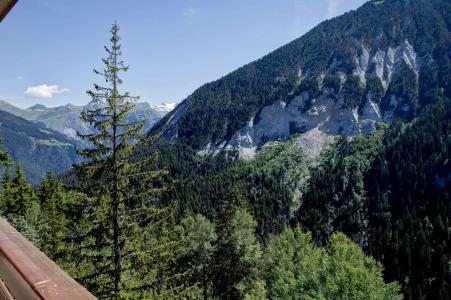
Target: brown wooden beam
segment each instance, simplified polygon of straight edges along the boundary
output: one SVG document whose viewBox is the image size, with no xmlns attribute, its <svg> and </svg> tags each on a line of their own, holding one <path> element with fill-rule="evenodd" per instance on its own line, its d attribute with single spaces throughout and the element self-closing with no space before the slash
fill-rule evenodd
<svg viewBox="0 0 451 300">
<path fill-rule="evenodd" d="M 17 2 L 19 0 L 0 0 L 0 23 L 3 20 L 12 8 Z"/>
<path fill-rule="evenodd" d="M 25 238 L 3 219 L 0 216 L 0 277 L 4 284 L 6 290 L 10 292 L 15 299 L 24 299 L 55 300 L 65 299 L 84 300 L 92 300 L 97 299 L 67 274 L 57 265 Z M 2 291 L 0 291 L 0 299 L 2 299 Z"/>
<path fill-rule="evenodd" d="M 2 279 L 0 277 L 0 300 L 14 300 L 14 298 L 10 293 L 8 289 Z"/>
</svg>

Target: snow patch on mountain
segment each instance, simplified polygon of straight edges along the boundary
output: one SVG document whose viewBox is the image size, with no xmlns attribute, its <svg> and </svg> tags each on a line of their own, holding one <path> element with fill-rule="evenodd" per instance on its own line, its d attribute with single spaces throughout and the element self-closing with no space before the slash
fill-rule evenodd
<svg viewBox="0 0 451 300">
<path fill-rule="evenodd" d="M 153 105 L 151 105 L 151 108 L 157 111 L 162 112 L 168 113 L 169 112 L 173 110 L 177 105 L 177 103 L 175 102 L 166 102 L 168 103 L 164 103 Z"/>
<path fill-rule="evenodd" d="M 80 119 L 80 113 L 85 109 L 97 109 L 102 107 L 101 102 L 91 101 L 86 106 L 79 106 L 70 104 L 54 107 L 47 107 L 41 104 L 37 104 L 26 109 L 21 109 L 4 101 L 0 101 L 0 109 L 4 110 L 29 121 L 42 123 L 49 128 L 61 133 L 72 139 L 76 140 L 80 142 L 77 132 L 84 134 L 92 133 L 94 130 L 91 126 Z M 126 121 L 131 122 L 141 120 L 145 121 L 143 129 L 143 133 L 149 131 L 155 123 L 163 117 L 176 106 L 176 103 L 164 103 L 152 106 L 146 102 L 136 102 L 134 107 L 127 116 Z"/>
</svg>

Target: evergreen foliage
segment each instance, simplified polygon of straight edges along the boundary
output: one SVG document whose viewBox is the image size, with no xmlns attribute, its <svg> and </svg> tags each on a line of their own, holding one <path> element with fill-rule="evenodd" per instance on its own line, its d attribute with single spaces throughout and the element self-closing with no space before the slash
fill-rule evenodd
<svg viewBox="0 0 451 300">
<path fill-rule="evenodd" d="M 268 286 L 268 298 L 274 299 L 399 299 L 399 285 L 395 283 L 384 284 L 382 265 L 364 254 L 362 250 L 343 234 L 337 233 L 332 235 L 326 248 L 316 246 L 309 232 L 303 232 L 301 228 L 298 226 L 292 229 L 288 228 L 278 236 L 274 237 L 267 249 L 264 272 Z"/>
<path fill-rule="evenodd" d="M 12 162 L 9 156 L 8 152 L 2 150 L 0 153 L 0 162 L 3 167 L 3 173 L 0 200 L 0 215 L 5 217 L 8 221 L 28 239 L 33 243 L 38 246 L 40 245 L 41 241 L 38 228 L 39 226 L 39 221 L 40 207 L 36 200 L 34 191 L 25 178 L 20 162 L 16 169 L 12 178 L 10 173 Z"/>
<path fill-rule="evenodd" d="M 117 297 L 135 299 L 283 299 L 290 297 L 336 299 L 400 299 L 396 283 L 385 284 L 381 276 L 382 267 L 362 252 L 351 240 L 340 234 L 332 234 L 328 239 L 328 246 L 324 248 L 315 245 L 309 233 L 303 233 L 300 228 L 285 229 L 281 235 L 272 237 L 267 248 L 257 240 L 257 223 L 249 212 L 253 206 L 241 186 L 229 185 L 226 195 L 218 200 L 218 208 L 214 215 L 214 223 L 202 215 L 184 216 L 178 225 L 172 217 L 172 211 L 159 209 L 144 201 L 147 225 L 139 224 L 126 216 L 123 220 L 128 223 L 124 235 L 127 239 L 123 251 L 131 255 L 122 261 L 124 267 L 121 275 L 122 285 Z M 106 193 L 100 194 L 88 184 L 82 188 L 91 195 L 65 189 L 50 173 L 43 181 L 35 194 L 18 170 L 11 183 L 12 187 L 23 186 L 12 191 L 29 191 L 32 199 L 37 203 L 41 225 L 32 222 L 23 215 L 9 221 L 90 290 L 103 298 L 111 298 L 117 295 L 101 294 L 105 289 L 113 286 L 114 274 L 109 267 L 113 257 L 111 249 L 111 231 L 102 231 L 111 227 L 111 196 Z M 261 159 L 251 162 L 254 166 L 253 172 L 266 169 L 270 170 L 290 161 L 291 166 L 286 174 L 295 175 L 294 167 L 303 161 L 303 157 L 288 155 L 293 149 L 290 143 L 264 149 L 259 155 Z M 380 141 L 384 135 L 383 128 L 370 136 L 358 138 L 367 143 L 339 141 L 340 149 L 347 145 L 348 153 L 359 152 L 362 158 L 369 156 L 374 157 L 384 146 L 368 147 L 372 141 Z M 435 225 L 441 230 L 434 231 L 441 240 L 446 225 L 438 218 Z M 351 175 L 356 165 L 350 161 L 345 164 Z M 370 160 L 362 160 L 363 170 L 367 170 Z M 280 150 L 286 154 L 276 158 L 272 155 Z M 222 161 L 236 168 L 235 161 Z M 14 209 L 16 204 L 13 200 L 9 209 Z M 335 149 L 330 149 L 326 155 L 332 155 Z M 127 202 L 127 213 L 132 210 Z M 446 292 L 441 288 L 440 293 L 446 296 Z M 330 160 L 325 159 L 322 164 Z"/>
<path fill-rule="evenodd" d="M 162 201 L 165 206 L 172 201 L 177 203 L 177 220 L 186 215 L 200 213 L 213 220 L 219 213 L 221 204 L 232 188 L 236 187 L 241 190 L 249 205 L 248 210 L 258 223 L 257 231 L 259 238 L 263 238 L 272 233 L 280 232 L 288 221 L 293 209 L 293 195 L 299 192 L 303 179 L 308 173 L 306 156 L 299 149 L 297 139 L 293 138 L 286 142 L 268 145 L 258 150 L 255 159 L 248 161 L 236 159 L 235 153 L 223 153 L 216 156 L 200 156 L 190 147 L 181 143 L 171 144 L 158 144 L 159 157 L 153 169 L 167 168 L 170 176 L 162 181 L 172 180 L 173 188 L 163 195 Z M 144 158 L 155 148 L 147 148 L 139 147 L 133 156 L 137 159 Z"/>
<path fill-rule="evenodd" d="M 38 199 L 41 207 L 40 226 L 40 237 L 42 245 L 41 248 L 43 252 L 45 252 L 48 257 L 55 261 L 57 261 L 64 258 L 66 245 L 65 240 L 68 235 L 67 228 L 67 221 L 66 217 L 67 213 L 67 201 L 63 185 L 57 180 L 50 171 L 42 181 L 38 189 Z"/>
<path fill-rule="evenodd" d="M 6 205 L 5 214 L 11 214 L 25 216 L 29 214 L 32 208 L 34 200 L 34 191 L 28 183 L 24 175 L 23 170 L 20 163 L 19 163 L 16 169 L 13 177 L 11 183 L 11 190 L 12 197 L 6 200 Z"/>
<path fill-rule="evenodd" d="M 144 120 L 126 122 L 127 116 L 134 106 L 133 102 L 139 97 L 131 97 L 128 92 L 122 93 L 118 89 L 122 81 L 119 76 L 120 72 L 125 72 L 129 69 L 121 59 L 121 49 L 118 24 L 114 23 L 111 30 L 111 47 L 105 47 L 107 57 L 103 59 L 104 71 L 93 71 L 104 78 L 108 86 L 94 85 L 94 90 L 88 92 L 96 106 L 84 110 L 81 115 L 82 119 L 95 129 L 94 133 L 79 136 L 93 145 L 79 152 L 86 160 L 75 168 L 82 184 L 82 189 L 91 197 L 83 200 L 87 207 L 82 218 L 89 218 L 95 220 L 78 238 L 82 238 L 81 248 L 89 249 L 87 254 L 92 259 L 85 264 L 88 270 L 85 274 L 80 274 L 80 280 L 91 286 L 98 296 L 116 299 L 129 297 L 155 285 L 161 285 L 165 288 L 165 278 L 157 278 L 163 274 L 155 274 L 149 270 L 155 259 L 163 259 L 157 251 L 164 251 L 164 245 L 170 242 L 165 240 L 164 225 L 170 213 L 152 206 L 152 198 L 156 192 L 152 182 L 165 171 L 146 171 L 142 169 L 154 160 L 156 156 L 152 155 L 143 160 L 130 162 L 130 156 L 136 145 Z M 158 240 L 162 245 L 158 245 L 155 234 L 161 235 Z M 86 250 L 82 250 L 79 254 L 83 255 Z"/>
<path fill-rule="evenodd" d="M 214 257 L 218 235 L 217 236 L 215 225 L 202 215 L 198 214 L 194 216 L 189 215 L 182 219 L 180 226 L 181 230 L 180 238 L 184 243 L 177 261 L 178 268 L 182 270 L 190 270 L 190 274 L 188 285 L 193 286 L 197 286 L 199 291 L 197 298 L 209 299 L 212 297 L 211 267 L 214 263 Z M 196 298 L 192 293 L 193 298 Z"/>
<path fill-rule="evenodd" d="M 258 265 L 261 259 L 262 254 L 260 245 L 255 236 L 257 224 L 253 218 L 244 207 L 246 205 L 244 196 L 238 189 L 234 188 L 229 193 L 223 202 L 218 220 L 217 231 L 218 229 L 218 243 L 215 254 L 215 262 L 213 266 L 213 272 L 212 276 L 214 293 L 219 299 L 242 299 L 248 292 L 252 290 L 258 279 Z"/>
<path fill-rule="evenodd" d="M 398 280 L 402 285 L 403 291 L 407 299 L 445 299 L 449 297 L 450 272 L 447 268 L 451 259 L 449 238 L 450 196 L 449 158 L 450 138 L 450 100 L 442 99 L 423 113 L 421 117 L 408 124 L 396 123 L 389 127 L 366 136 L 356 138 L 352 141 L 339 140 L 335 147 L 326 152 L 318 169 L 312 172 L 307 191 L 301 199 L 302 205 L 298 212 L 298 218 L 305 227 L 311 229 L 315 239 L 325 243 L 334 231 L 340 231 L 349 236 L 367 252 L 385 265 L 385 278 L 389 281 Z"/>
<path fill-rule="evenodd" d="M 13 175 L 7 153 L 0 150 L 0 164 L 3 169 L 0 212 L 11 224 L 99 298 L 112 299 L 401 299 L 400 291 L 409 299 L 448 299 L 450 295 L 450 171 L 449 160 L 451 103 L 449 99 L 450 65 L 448 60 L 450 4 L 445 0 L 422 1 L 371 1 L 357 11 L 322 24 L 304 36 L 257 61 L 195 91 L 181 106 L 185 111 L 176 125 L 180 139 L 172 144 L 138 136 L 144 122 L 126 120 L 136 98 L 120 91 L 120 74 L 129 69 L 121 60 L 119 28 L 116 22 L 112 28 L 111 46 L 105 48 L 104 71 L 94 71 L 105 80 L 106 86 L 95 84 L 91 96 L 94 104 L 82 113 L 81 119 L 96 129 L 94 133 L 82 136 L 91 146 L 79 151 L 85 160 L 75 167 L 75 186 L 65 186 L 49 172 L 36 189 L 28 183 L 19 163 Z M 393 94 L 403 103 L 414 104 L 414 111 L 397 111 L 396 116 L 413 121 L 409 123 L 380 124 L 375 132 L 349 140 L 338 137 L 315 164 L 308 164 L 295 138 L 283 143 L 273 143 L 260 147 L 253 161 L 238 160 L 235 152 L 220 153 L 216 156 L 198 156 L 195 149 L 229 137 L 263 106 L 277 99 L 288 101 L 303 91 L 316 98 L 324 87 L 343 92 L 346 104 L 357 109 L 368 96 L 383 107 L 389 106 Z M 354 71 L 356 51 L 345 32 L 371 48 L 395 46 L 408 39 L 422 58 L 432 57 L 431 63 L 422 65 L 418 78 L 406 65 L 400 66 L 386 93 L 379 78 L 367 78 L 365 86 L 357 76 L 349 76 L 342 82 L 340 72 L 350 75 Z M 335 69 L 324 76 L 322 72 L 333 60 Z M 300 78 L 299 70 L 305 71 L 308 65 L 308 76 Z"/>
<path fill-rule="evenodd" d="M 198 150 L 209 144 L 218 145 L 230 139 L 234 133 L 245 126 L 255 116 L 254 122 L 258 120 L 258 114 L 263 107 L 277 101 L 287 102 L 304 92 L 310 96 L 303 110 L 307 111 L 311 102 L 319 96 L 325 87 L 343 92 L 345 103 L 354 108 L 360 108 L 366 94 L 374 95 L 376 102 L 382 102 L 382 113 L 387 109 L 392 95 L 402 99 L 402 103 L 395 112 L 395 117 L 410 120 L 418 115 L 426 105 L 434 102 L 443 95 L 450 96 L 451 68 L 449 57 L 449 51 L 451 40 L 449 33 L 451 14 L 451 8 L 448 0 L 409 0 L 387 0 L 379 3 L 368 2 L 358 9 L 324 22 L 320 24 L 301 37 L 254 62 L 250 63 L 219 79 L 202 86 L 185 99 L 177 109 L 167 115 L 152 129 L 152 133 L 164 133 L 163 138 L 176 139 Z M 421 62 L 417 76 L 414 71 L 405 66 L 396 66 L 398 73 L 391 81 L 388 87 L 381 89 L 381 85 L 373 77 L 366 86 L 354 73 L 363 47 L 367 49 L 371 58 L 379 51 L 403 45 L 406 40 L 411 44 Z M 366 76 L 372 77 L 374 65 L 370 60 Z M 407 103 L 414 108 L 407 112 L 401 109 Z M 387 79 L 387 67 L 382 78 Z"/>
</svg>

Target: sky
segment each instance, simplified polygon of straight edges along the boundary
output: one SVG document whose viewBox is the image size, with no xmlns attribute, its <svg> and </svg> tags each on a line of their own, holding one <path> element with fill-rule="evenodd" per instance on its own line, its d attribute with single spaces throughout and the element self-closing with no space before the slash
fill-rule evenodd
<svg viewBox="0 0 451 300">
<path fill-rule="evenodd" d="M 39 103 L 50 107 L 69 103 L 81 105 L 91 101 L 85 91 L 91 88 L 93 83 L 103 83 L 101 78 L 92 72 L 93 68 L 102 69 L 101 59 L 105 54 L 103 46 L 108 45 L 110 25 L 116 20 L 121 28 L 123 58 L 130 67 L 128 73 L 123 76 L 124 82 L 123 89 L 152 104 L 167 102 L 180 102 L 202 84 L 215 80 L 297 38 L 324 20 L 340 15 L 363 4 L 364 0 L 168 0 L 20 0 L 0 25 L 0 99 L 23 108 Z"/>
</svg>

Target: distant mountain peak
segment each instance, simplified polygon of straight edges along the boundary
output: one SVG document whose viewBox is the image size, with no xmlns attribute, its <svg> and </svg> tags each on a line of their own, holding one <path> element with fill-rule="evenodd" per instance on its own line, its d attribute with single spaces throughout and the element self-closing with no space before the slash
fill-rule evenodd
<svg viewBox="0 0 451 300">
<path fill-rule="evenodd" d="M 64 106 L 70 108 L 78 107 L 79 106 L 69 103 L 68 103 Z"/>
<path fill-rule="evenodd" d="M 40 111 L 45 110 L 48 108 L 44 105 L 40 104 L 36 104 L 32 106 L 26 109 L 26 110 L 33 111 Z"/>
<path fill-rule="evenodd" d="M 46 126 L 74 140 L 80 141 L 76 133 L 77 131 L 83 134 L 87 134 L 92 132 L 92 128 L 87 124 L 81 121 L 79 115 L 83 109 L 96 109 L 102 106 L 101 102 L 91 101 L 85 105 L 76 105 L 69 103 L 60 106 L 50 107 L 40 104 L 36 104 L 26 109 L 19 108 L 5 101 L 0 100 L 0 111 L 6 111 L 16 116 L 21 117 L 29 121 L 38 122 L 42 123 Z M 152 107 L 148 102 L 137 102 L 128 115 L 127 121 L 144 120 L 145 122 L 143 129 L 143 133 L 148 131 L 154 124 L 175 107 L 176 103 L 163 103 Z"/>
</svg>

